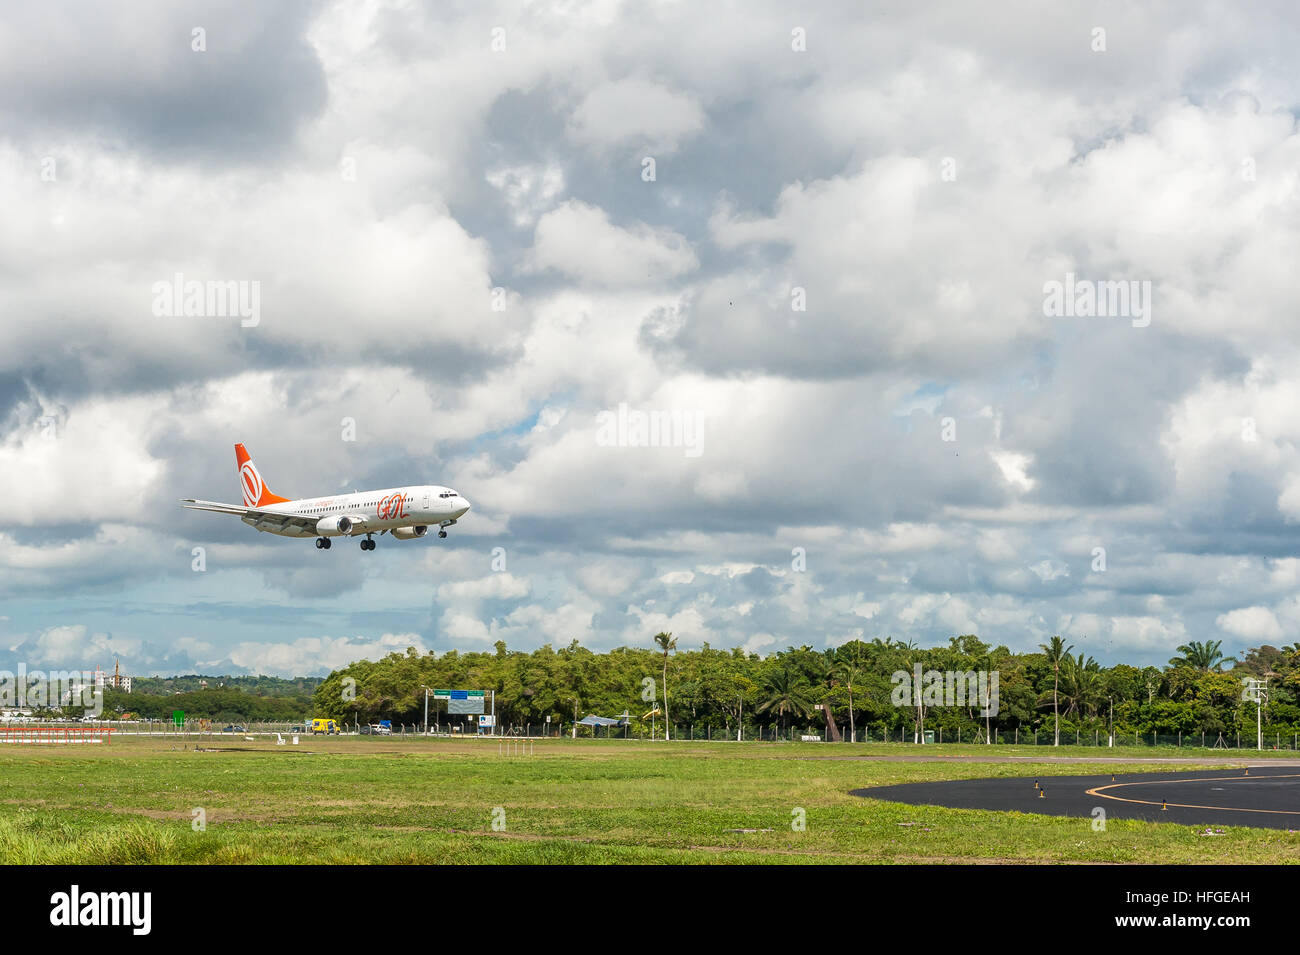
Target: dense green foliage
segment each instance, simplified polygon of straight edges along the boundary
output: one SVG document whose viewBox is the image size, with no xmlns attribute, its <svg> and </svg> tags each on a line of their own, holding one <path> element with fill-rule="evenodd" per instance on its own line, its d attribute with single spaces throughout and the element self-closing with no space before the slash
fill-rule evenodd
<svg viewBox="0 0 1300 955">
<path fill-rule="evenodd" d="M 192 674 L 169 677 L 133 677 L 132 686 L 133 693 L 162 694 L 186 693 L 207 689 L 237 689 L 261 697 L 309 697 L 321 682 L 320 677 L 296 677 L 288 679 L 260 675 L 252 676 L 207 676 Z"/>
<path fill-rule="evenodd" d="M 1264 727 L 1288 737 L 1300 730 L 1300 646 L 1254 648 L 1240 661 L 1224 661 L 1216 644 L 1188 644 L 1164 669 L 1118 664 L 1107 669 L 1066 643 L 1059 646 L 1059 666 L 1054 668 L 1047 653 L 1014 653 L 967 635 L 951 638 L 948 645 L 925 649 L 892 640 L 854 641 L 824 652 L 801 646 L 766 656 L 708 647 L 667 653 L 662 640 L 649 640 L 647 649 L 623 648 L 597 654 L 575 643 L 556 651 L 549 645 L 531 652 L 510 652 L 502 641 L 491 652 L 420 654 L 412 648 L 374 662 L 360 661 L 330 674 L 315 692 L 313 715 L 366 722 L 382 718 L 417 724 L 423 719 L 424 687 L 495 690 L 498 720 L 507 725 L 569 722 L 588 714 L 633 716 L 632 735 L 648 735 L 651 721 L 641 719 L 661 697 L 664 676 L 670 685 L 669 712 L 677 734 L 688 725 L 733 737 L 739 720 L 748 735 L 811 731 L 837 738 L 851 726 L 875 734 L 941 728 L 946 739 L 972 739 L 986 724 L 976 705 L 918 708 L 893 705 L 891 676 L 897 671 L 998 671 L 1000 711 L 987 721 L 987 730 L 1052 733 L 1057 712 L 1062 732 L 1137 734 L 1255 735 L 1256 706 L 1242 697 L 1242 677 L 1269 676 L 1269 701 L 1264 714 Z M 431 721 L 442 705 L 430 703 Z"/>
<path fill-rule="evenodd" d="M 118 719 L 128 714 L 133 718 L 170 721 L 175 710 L 182 710 L 188 719 L 209 719 L 221 722 L 286 722 L 303 720 L 310 714 L 313 693 L 321 682 L 321 678 L 297 677 L 291 680 L 262 676 L 212 676 L 187 675 L 172 677 L 135 677 L 132 681 L 132 692 L 104 689 L 102 715 L 106 719 Z M 61 715 L 79 717 L 85 712 L 81 706 L 64 706 Z"/>
<path fill-rule="evenodd" d="M 129 693 L 112 690 L 104 691 L 103 716 L 107 719 L 118 718 L 129 712 L 134 718 L 170 721 L 175 710 L 182 710 L 190 720 L 206 718 L 221 722 L 288 722 L 306 718 L 311 708 L 310 695 L 306 690 L 296 697 L 254 695 L 235 688 L 217 688 L 163 695 L 135 691 Z"/>
</svg>

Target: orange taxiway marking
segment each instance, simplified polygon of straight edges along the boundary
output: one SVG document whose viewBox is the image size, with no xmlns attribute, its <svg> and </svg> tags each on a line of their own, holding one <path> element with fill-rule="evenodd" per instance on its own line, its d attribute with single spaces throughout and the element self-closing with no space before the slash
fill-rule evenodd
<svg viewBox="0 0 1300 955">
<path fill-rule="evenodd" d="M 1120 801 L 1157 806 L 1166 804 L 1162 801 L 1154 801 L 1129 798 L 1106 794 L 1104 790 L 1137 785 L 1165 785 L 1189 782 L 1226 781 L 1230 782 L 1248 780 L 1255 781 L 1275 779 L 1300 778 L 1300 774 L 1250 777 L 1246 776 L 1199 778 L 1198 779 L 1154 780 L 1116 783 L 1087 790 L 1086 794 Z M 1287 814 L 1300 815 L 1300 810 L 1260 809 L 1223 806 L 1213 806 L 1167 803 L 1168 806 L 1178 808 L 1192 808 L 1238 812 L 1252 812 L 1274 814 Z"/>
</svg>

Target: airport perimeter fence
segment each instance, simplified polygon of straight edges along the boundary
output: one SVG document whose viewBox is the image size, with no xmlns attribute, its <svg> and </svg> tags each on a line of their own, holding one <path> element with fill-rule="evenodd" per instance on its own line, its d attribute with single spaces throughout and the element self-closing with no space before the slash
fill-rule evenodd
<svg viewBox="0 0 1300 955">
<path fill-rule="evenodd" d="M 1061 730 L 1060 745 L 1087 746 L 1103 748 L 1134 747 L 1163 747 L 1255 750 L 1260 745 L 1255 733 L 1175 733 L 1171 734 L 1115 731 L 1113 739 L 1103 730 Z M 780 742 L 827 741 L 825 728 L 765 727 L 746 725 L 739 735 L 739 741 Z M 738 741 L 737 728 L 704 724 L 673 724 L 670 738 L 675 741 Z M 916 744 L 918 736 L 911 727 L 894 728 L 868 725 L 856 728 L 856 742 Z M 1055 746 L 1052 730 L 1014 729 L 992 732 L 992 745 Z M 600 727 L 578 726 L 577 738 L 651 740 L 650 727 Z M 988 744 L 984 731 L 926 729 L 921 743 Z M 1289 726 L 1284 729 L 1263 727 L 1262 748 L 1300 752 L 1300 735 Z M 539 738 L 572 735 L 573 724 L 569 723 L 549 732 L 535 724 L 506 725 L 498 728 L 497 736 Z M 654 732 L 653 740 L 664 740 L 664 729 L 661 723 Z M 848 742 L 851 734 L 847 727 L 840 727 L 841 741 Z"/>
<path fill-rule="evenodd" d="M 125 721 L 103 720 L 70 722 L 30 721 L 22 724 L 0 723 L 5 726 L 16 725 L 55 727 L 73 725 L 96 729 L 112 729 L 117 736 L 151 736 L 312 735 L 310 721 L 228 723 L 187 718 L 180 726 L 171 721 L 142 719 Z M 1104 730 L 1061 730 L 1060 745 L 1112 748 L 1155 747 L 1257 750 L 1257 733 L 1163 733 L 1116 730 L 1112 739 Z M 808 728 L 746 725 L 738 735 L 735 725 L 673 724 L 670 739 L 689 742 L 777 742 L 828 741 L 824 727 Z M 462 722 L 430 721 L 427 734 L 447 738 L 471 738 L 486 736 L 540 739 L 575 736 L 573 722 L 508 724 L 481 729 L 468 719 Z M 927 728 L 919 740 L 913 727 L 866 726 L 856 728 L 856 743 L 878 743 L 989 744 L 982 730 Z M 665 728 L 660 723 L 652 729 L 648 726 L 577 727 L 577 739 L 625 739 L 629 741 L 663 741 Z M 1015 728 L 992 732 L 992 745 L 1053 746 L 1055 738 L 1052 730 Z M 426 735 L 423 723 L 393 723 L 390 733 L 380 733 L 364 722 L 341 725 L 343 735 L 380 735 L 384 738 L 414 738 Z M 1300 752 L 1300 734 L 1289 728 L 1263 728 L 1262 749 Z M 849 742 L 850 730 L 841 726 L 841 741 Z"/>
</svg>

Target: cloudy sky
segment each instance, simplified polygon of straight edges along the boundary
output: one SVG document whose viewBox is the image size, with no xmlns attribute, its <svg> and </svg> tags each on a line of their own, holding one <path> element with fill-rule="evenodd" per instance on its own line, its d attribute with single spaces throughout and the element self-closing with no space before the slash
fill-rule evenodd
<svg viewBox="0 0 1300 955">
<path fill-rule="evenodd" d="M 1298 640 L 1300 565 L 1300 279 L 1299 16 L 1289 3 L 991 4 L 831 3 L 541 2 L 159 3 L 9 5 L 0 33 L 0 666 L 110 667 L 117 656 L 127 671 L 313 674 L 390 649 L 649 645 L 654 632 L 672 630 L 682 646 L 819 647 L 889 635 L 926 644 L 965 632 L 1024 650 L 1057 633 L 1104 662 L 1162 663 L 1187 639 L 1223 639 L 1225 651 Z M 475 505 L 447 540 L 382 541 L 373 554 L 343 540 L 328 552 L 177 505 L 183 496 L 239 502 L 233 443 L 245 441 L 271 489 L 290 497 L 414 483 L 448 483 Z M 156 314 L 155 282 L 258 282 L 259 316 Z M 1046 289 L 1066 281 L 1149 290 L 1145 313 L 1051 315 Z M 643 441 L 632 423 L 650 413 L 699 427 Z"/>
</svg>

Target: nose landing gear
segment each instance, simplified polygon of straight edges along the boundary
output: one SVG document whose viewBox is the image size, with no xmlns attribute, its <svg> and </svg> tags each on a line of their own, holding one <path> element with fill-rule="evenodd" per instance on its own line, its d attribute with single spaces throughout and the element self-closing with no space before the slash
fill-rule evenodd
<svg viewBox="0 0 1300 955">
<path fill-rule="evenodd" d="M 438 537 L 444 539 L 448 536 L 445 528 L 458 522 L 455 519 L 440 521 L 440 528 L 438 532 Z"/>
</svg>

